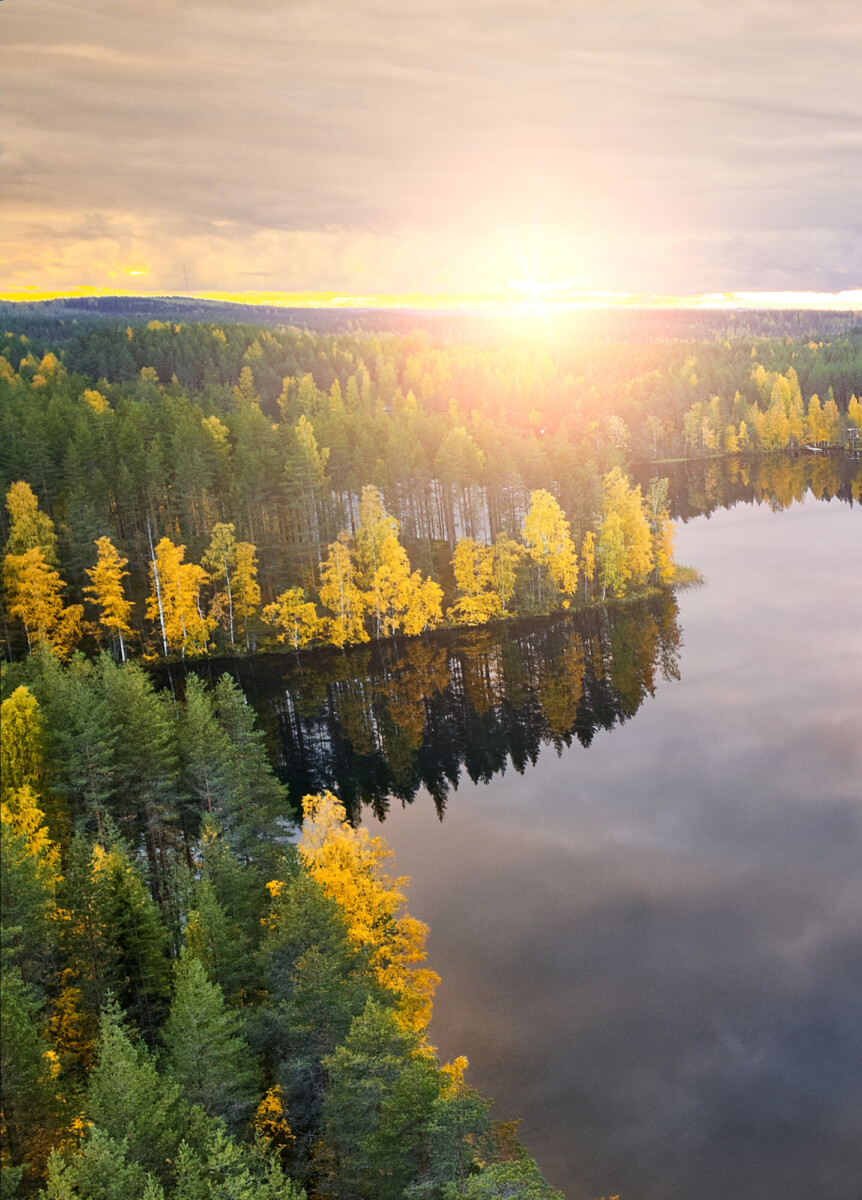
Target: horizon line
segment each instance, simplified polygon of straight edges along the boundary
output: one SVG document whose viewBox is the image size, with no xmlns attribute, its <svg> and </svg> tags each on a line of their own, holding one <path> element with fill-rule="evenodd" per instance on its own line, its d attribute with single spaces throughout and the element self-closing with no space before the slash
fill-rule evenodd
<svg viewBox="0 0 862 1200">
<path fill-rule="evenodd" d="M 752 311 L 789 309 L 809 311 L 862 312 L 862 288 L 837 292 L 805 291 L 726 291 L 693 295 L 639 294 L 630 292 L 555 290 L 546 287 L 534 295 L 528 288 L 518 287 L 514 296 L 509 292 L 351 294 L 345 291 L 267 291 L 187 290 L 172 292 L 163 290 L 135 291 L 97 287 L 79 287 L 41 290 L 35 287 L 10 289 L 0 293 L 0 301 L 8 303 L 46 303 L 54 300 L 93 299 L 149 299 L 202 301 L 253 306 L 320 309 L 375 309 L 488 311 L 491 315 L 550 315 L 569 312 L 636 309 Z"/>
</svg>

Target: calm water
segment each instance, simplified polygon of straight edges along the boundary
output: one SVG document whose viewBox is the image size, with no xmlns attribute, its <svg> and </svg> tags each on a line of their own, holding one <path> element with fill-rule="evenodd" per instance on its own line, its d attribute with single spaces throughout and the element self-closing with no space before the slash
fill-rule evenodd
<svg viewBox="0 0 862 1200">
<path fill-rule="evenodd" d="M 442 975 L 431 1034 L 443 1057 L 467 1054 L 472 1084 L 496 1099 L 496 1116 L 522 1116 L 521 1136 L 549 1178 L 573 1200 L 620 1194 L 623 1200 L 859 1200 L 862 1190 L 862 516 L 859 506 L 810 495 L 782 511 L 745 503 L 678 526 L 678 558 L 703 570 L 707 586 L 679 593 L 676 606 L 643 606 L 585 623 L 527 624 L 505 643 L 451 638 L 420 662 L 389 654 L 339 657 L 329 682 L 313 671 L 275 681 L 272 665 L 256 678 L 258 703 L 289 756 L 297 785 L 327 783 L 371 803 L 362 818 L 380 827 L 395 853 L 395 871 L 410 875 L 409 911 L 430 924 L 429 963 Z M 698 482 L 707 508 L 731 497 L 726 481 Z"/>
</svg>

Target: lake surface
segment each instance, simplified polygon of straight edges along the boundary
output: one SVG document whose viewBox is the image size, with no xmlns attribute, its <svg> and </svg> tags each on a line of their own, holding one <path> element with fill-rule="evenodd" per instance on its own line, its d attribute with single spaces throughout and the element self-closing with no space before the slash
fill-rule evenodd
<svg viewBox="0 0 862 1200">
<path fill-rule="evenodd" d="M 327 670 L 261 661 L 239 676 L 285 753 L 295 789 L 326 784 L 345 794 L 394 849 L 394 872 L 411 876 L 409 911 L 430 924 L 429 964 L 441 974 L 431 1035 L 443 1058 L 466 1053 L 472 1085 L 495 1098 L 495 1116 L 522 1117 L 521 1136 L 547 1176 L 573 1200 L 620 1194 L 622 1200 L 860 1200 L 862 1182 L 862 510 L 847 486 L 817 487 L 818 463 L 774 485 L 688 467 L 672 481 L 675 508 L 691 518 L 677 528 L 677 558 L 701 569 L 707 582 L 668 601 L 621 607 L 585 619 L 527 622 L 507 632 L 449 636 L 413 646 L 413 661 L 391 648 L 335 657 Z M 754 495 L 767 502 L 719 506 Z"/>
</svg>

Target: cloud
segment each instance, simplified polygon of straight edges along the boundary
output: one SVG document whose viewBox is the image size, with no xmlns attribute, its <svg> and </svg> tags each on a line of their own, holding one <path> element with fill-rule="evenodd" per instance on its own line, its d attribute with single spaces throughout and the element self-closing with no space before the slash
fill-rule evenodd
<svg viewBox="0 0 862 1200">
<path fill-rule="evenodd" d="M 37 243 L 46 211 L 56 231 L 71 213 L 116 225 L 131 215 L 147 226 L 152 258 L 189 257 L 216 222 L 230 222 L 218 287 L 238 287 L 234 260 L 256 255 L 269 235 L 324 246 L 332 226 L 382 253 L 372 264 L 374 290 L 436 289 L 441 272 L 479 290 L 517 274 L 509 245 L 543 242 L 546 276 L 581 276 L 586 287 L 646 292 L 844 286 L 862 203 L 862 159 L 857 146 L 862 107 L 856 72 L 862 35 L 841 0 L 826 0 L 813 14 L 786 0 L 735 0 L 720 7 L 696 0 L 671 6 L 654 0 L 512 3 L 507 0 L 416 0 L 404 7 L 381 2 L 207 4 L 173 0 L 4 0 L 2 57 L 5 197 L 22 243 Z M 319 287 L 357 285 L 336 238 L 332 259 L 320 256 Z M 793 238 L 793 257 L 760 239 L 776 228 Z M 76 262 L 84 253 L 69 242 L 65 255 Z M 14 259 L 39 257 L 32 245 Z"/>
</svg>

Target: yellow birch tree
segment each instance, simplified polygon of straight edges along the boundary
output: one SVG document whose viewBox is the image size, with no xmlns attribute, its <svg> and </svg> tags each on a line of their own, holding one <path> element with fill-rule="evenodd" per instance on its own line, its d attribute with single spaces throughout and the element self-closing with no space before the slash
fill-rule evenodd
<svg viewBox="0 0 862 1200">
<path fill-rule="evenodd" d="M 0 796 L 5 797 L 7 793 L 26 786 L 38 791 L 43 771 L 43 737 L 38 702 L 26 686 L 18 686 L 0 708 Z"/>
<path fill-rule="evenodd" d="M 11 618 L 22 622 L 30 651 L 45 644 L 61 659 L 67 658 L 80 640 L 82 629 L 83 609 L 81 605 L 64 606 L 62 596 L 65 586 L 57 570 L 47 561 L 41 548 L 35 547 L 20 554 L 7 554 L 3 562 L 3 579 L 6 595 L 7 612 Z"/>
<path fill-rule="evenodd" d="M 83 588 L 85 595 L 90 595 L 101 610 L 99 622 L 119 644 L 121 660 L 126 661 L 124 634 L 128 638 L 133 632 L 128 622 L 132 605 L 125 595 L 122 581 L 129 573 L 123 569 L 129 560 L 121 557 L 109 538 L 102 537 L 94 541 L 98 551 L 97 562 L 93 568 L 88 568 L 86 572 L 92 582 L 91 586 Z"/>
<path fill-rule="evenodd" d="M 322 624 L 314 604 L 307 600 L 303 588 L 292 588 L 282 593 L 273 604 L 266 606 L 263 611 L 263 620 L 275 627 L 278 642 L 287 642 L 295 651 L 305 648 L 319 635 Z"/>
<path fill-rule="evenodd" d="M 653 567 L 652 536 L 639 486 L 632 488 L 618 467 L 604 477 L 602 525 L 599 532 L 598 557 L 604 599 L 609 589 L 621 596 L 630 586 L 644 583 Z"/>
<path fill-rule="evenodd" d="M 456 545 L 453 563 L 456 586 L 458 593 L 455 605 L 449 611 L 449 618 L 459 624 L 474 625 L 483 624 L 502 613 L 500 596 L 495 587 L 494 572 L 494 548 L 477 542 L 473 538 L 463 537 Z"/>
<path fill-rule="evenodd" d="M 397 1011 L 403 1026 L 422 1036 L 430 1019 L 433 991 L 439 979 L 433 971 L 416 966 L 424 960 L 427 926 L 403 913 L 405 878 L 389 878 L 382 865 L 392 856 L 381 837 L 371 837 L 365 828 L 354 829 L 347 820 L 345 809 L 330 792 L 303 798 L 304 823 L 299 852 L 304 864 L 326 893 L 339 904 L 348 922 L 349 937 L 356 945 L 369 948 L 371 965 L 378 982 L 396 997 Z"/>
<path fill-rule="evenodd" d="M 56 539 L 53 523 L 48 515 L 39 510 L 38 501 L 29 484 L 23 481 L 12 483 L 6 495 L 6 505 L 10 518 L 10 533 L 5 549 L 7 554 L 20 555 L 30 549 L 41 548 L 45 561 L 52 566 L 57 566 Z"/>
<path fill-rule="evenodd" d="M 147 600 L 146 613 L 150 620 L 159 620 L 165 652 L 178 651 L 182 654 L 202 654 L 207 651 L 214 620 L 204 614 L 201 591 L 210 578 L 206 571 L 199 565 L 184 562 L 185 546 L 178 546 L 165 536 L 155 548 L 150 568 L 151 592 Z"/>
<path fill-rule="evenodd" d="M 531 492 L 530 506 L 522 524 L 522 534 L 529 556 L 537 566 L 539 583 L 539 603 L 542 604 L 542 573 L 546 571 L 559 593 L 566 597 L 572 597 L 577 586 L 578 565 L 576 551 L 571 537 L 570 526 L 555 498 L 544 489 Z"/>
<path fill-rule="evenodd" d="M 320 580 L 319 595 L 321 603 L 333 615 L 328 618 L 327 631 L 329 641 L 340 648 L 347 644 L 367 642 L 369 637 L 364 625 L 364 618 L 368 603 L 366 595 L 357 585 L 355 564 L 348 533 L 342 532 L 334 543 L 330 544 L 327 558 L 320 566 Z"/>
<path fill-rule="evenodd" d="M 595 552 L 595 533 L 589 529 L 584 536 L 581 551 L 581 564 L 584 581 L 584 599 L 588 599 L 588 585 L 594 581 L 596 561 Z"/>
</svg>

